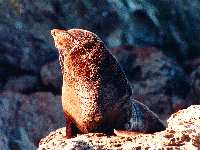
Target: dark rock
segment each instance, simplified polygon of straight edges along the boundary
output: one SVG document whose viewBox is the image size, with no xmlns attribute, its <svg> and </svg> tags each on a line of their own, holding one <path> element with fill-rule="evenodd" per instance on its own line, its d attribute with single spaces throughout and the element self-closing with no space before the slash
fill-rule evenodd
<svg viewBox="0 0 200 150">
<path fill-rule="evenodd" d="M 62 110 L 60 96 L 54 96 L 53 94 L 46 92 L 38 92 L 27 96 L 23 103 L 21 103 L 21 106 L 17 113 L 17 120 L 18 126 L 23 127 L 27 133 L 29 138 L 36 144 L 40 138 L 41 137 L 45 135 L 54 129 L 55 129 L 63 125 L 64 125 L 64 116 Z"/>
<path fill-rule="evenodd" d="M 24 98 L 21 94 L 9 92 L 5 92 L 7 93 L 1 93 L 0 96 L 0 126 L 0 130 L 6 134 L 6 135 L 12 130 L 15 128 L 16 128 L 16 114 Z"/>
<path fill-rule="evenodd" d="M 4 89 L 3 88 L 5 83 L 6 82 L 0 79 L 0 91 Z"/>
<path fill-rule="evenodd" d="M 198 67 L 192 72 L 191 77 L 191 81 L 192 79 L 191 84 L 192 88 L 191 93 L 193 98 L 195 98 L 199 105 L 200 103 L 200 66 Z"/>
<path fill-rule="evenodd" d="M 0 15 L 2 21 L 0 25 L 0 35 L 1 33 L 0 40 L 0 50 L 1 54 L 0 59 L 0 63 L 8 64 L 20 69 L 33 72 L 39 72 L 42 65 L 48 61 L 56 58 L 56 53 L 53 49 L 50 44 L 49 31 L 51 24 L 48 17 L 44 17 L 46 12 L 51 13 L 51 6 L 47 5 L 43 7 L 46 2 L 42 3 L 38 3 L 38 1 L 31 2 L 23 1 L 7 1 L 3 0 L 1 4 L 1 8 Z"/>
<path fill-rule="evenodd" d="M 68 0 L 67 2 L 63 0 L 50 0 L 36 1 L 16 0 L 14 1 L 0 0 L 0 21 L 0 65 L 4 63 L 4 67 L 11 66 L 17 70 L 24 70 L 36 73 L 39 73 L 41 66 L 57 58 L 57 54 L 53 47 L 49 34 L 50 29 L 55 28 L 71 28 L 73 27 L 84 28 L 96 33 L 107 43 L 109 47 L 118 45 L 131 44 L 142 46 L 150 45 L 160 47 L 167 51 L 175 52 L 179 57 L 184 58 L 190 56 L 195 56 L 199 53 L 200 46 L 199 42 L 200 38 L 200 33 L 199 26 L 200 20 L 199 18 L 200 12 L 199 8 L 200 4 L 199 0 L 193 0 L 193 2 L 187 1 L 176 0 L 176 2 L 158 0 L 148 1 L 150 0 L 136 1 L 121 0 L 117 1 L 110 0 L 108 1 L 94 1 L 90 0 L 84 1 L 78 1 Z"/>
<path fill-rule="evenodd" d="M 62 75 L 60 67 L 59 61 L 56 61 L 49 63 L 43 66 L 40 72 L 42 82 L 44 85 L 49 87 L 50 90 L 50 86 L 51 88 L 52 86 L 57 93 L 61 93 L 62 81 Z"/>
<path fill-rule="evenodd" d="M 185 99 L 189 93 L 190 89 L 189 79 L 179 65 L 170 58 L 166 56 L 160 51 L 158 49 L 149 47 L 150 48 L 137 48 L 130 46 L 123 46 L 112 49 L 111 51 L 117 58 L 125 72 L 132 86 L 133 93 L 133 97 L 146 104 L 152 110 L 158 114 L 161 118 L 166 120 L 167 118 L 172 112 L 185 107 L 192 103 L 192 102 Z"/>
<path fill-rule="evenodd" d="M 13 1 L 1 0 L 0 21 L 1 19 L 0 28 L 0 64 L 10 65 L 20 69 L 36 73 L 39 73 L 41 66 L 52 60 L 55 60 L 57 56 L 56 52 L 52 46 L 52 42 L 50 38 L 49 33 L 50 29 L 58 27 L 63 28 L 80 27 L 89 29 L 98 32 L 102 36 L 106 36 L 113 31 L 113 28 L 119 23 L 117 18 L 116 12 L 110 5 L 107 1 L 75 1 L 71 0 L 67 1 L 62 0 L 54 1 L 56 0 L 32 1 L 28 1 L 24 0 L 18 1 Z"/>
<path fill-rule="evenodd" d="M 34 147 L 32 143 L 37 145 L 40 138 L 43 137 L 52 130 L 62 126 L 64 126 L 64 117 L 61 106 L 60 96 L 54 96 L 53 94 L 46 92 L 40 92 L 29 95 L 24 95 L 12 92 L 5 92 L 0 94 L 0 133 L 4 133 L 8 140 L 11 148 L 11 150 L 13 146 L 17 146 L 20 148 L 24 147 L 29 146 L 29 148 Z"/>
<path fill-rule="evenodd" d="M 16 128 L 10 135 L 10 140 L 9 145 L 11 149 L 20 150 L 35 150 L 36 148 L 36 147 L 30 140 L 27 133 L 24 128 L 18 127 L 20 128 Z"/>
<path fill-rule="evenodd" d="M 200 43 L 199 45 L 200 37 L 200 31 L 199 27 L 200 21 L 200 1 L 196 0 L 191 1 L 187 0 L 186 1 L 178 0 L 174 1 L 168 0 L 147 0 L 137 1 L 121 0 L 117 1 L 113 0 L 108 1 L 116 6 L 115 8 L 119 17 L 121 21 L 119 28 L 123 32 L 120 32 L 119 37 L 123 37 L 123 42 L 130 44 L 135 44 L 141 46 L 155 46 L 160 47 L 167 52 L 174 54 L 182 60 L 185 61 L 185 58 L 191 57 L 195 57 L 200 54 Z"/>
<path fill-rule="evenodd" d="M 136 1 L 121 0 L 117 1 L 94 1 L 90 0 L 84 1 L 78 1 L 68 0 L 67 2 L 63 0 L 51 0 L 35 1 L 17 0 L 13 1 L 1 0 L 0 19 L 1 20 L 0 27 L 0 65 L 4 63 L 4 67 L 11 66 L 19 71 L 24 70 L 36 73 L 39 73 L 41 66 L 57 58 L 57 54 L 53 47 L 49 34 L 50 29 L 55 28 L 70 28 L 75 27 L 87 29 L 98 34 L 108 45 L 110 47 L 118 45 L 131 44 L 142 46 L 150 45 L 160 47 L 167 51 L 175 52 L 179 57 L 184 58 L 192 55 L 199 54 L 200 44 L 199 45 L 200 36 L 200 32 L 198 24 L 200 23 L 199 17 L 200 13 L 199 7 L 200 3 L 198 0 L 182 2 L 181 0 L 177 0 L 176 2 L 158 0 L 148 1 L 150 0 Z"/>
<path fill-rule="evenodd" d="M 0 149 L 3 150 L 10 150 L 9 145 L 8 139 L 7 138 L 5 134 L 4 135 L 0 129 Z"/>
<path fill-rule="evenodd" d="M 189 74 L 192 73 L 196 68 L 197 70 L 198 66 L 200 66 L 200 57 L 197 57 L 197 58 L 186 61 L 185 62 L 183 65 L 185 71 L 186 70 Z"/>
<path fill-rule="evenodd" d="M 25 75 L 17 77 L 12 77 L 8 79 L 7 83 L 5 85 L 4 90 L 8 90 L 10 91 L 24 93 L 28 93 L 33 92 L 36 88 L 38 84 L 38 81 L 37 76 Z"/>
</svg>

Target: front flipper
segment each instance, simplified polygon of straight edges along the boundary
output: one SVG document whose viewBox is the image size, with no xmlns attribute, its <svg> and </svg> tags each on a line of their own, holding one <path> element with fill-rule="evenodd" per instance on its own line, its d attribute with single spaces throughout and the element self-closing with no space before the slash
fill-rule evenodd
<svg viewBox="0 0 200 150">
<path fill-rule="evenodd" d="M 141 103 L 135 100 L 132 100 L 132 115 L 129 121 L 126 123 L 125 128 L 126 130 L 130 131 L 146 133 L 152 133 L 160 131 L 165 130 L 165 127 L 166 128 L 164 124 L 155 113 L 152 112 L 148 107 Z"/>
<path fill-rule="evenodd" d="M 66 136 L 65 137 L 69 139 L 70 138 L 71 138 L 77 135 L 79 132 L 78 128 L 76 126 L 70 118 L 71 117 L 67 117 L 65 114 L 66 124 Z"/>
</svg>

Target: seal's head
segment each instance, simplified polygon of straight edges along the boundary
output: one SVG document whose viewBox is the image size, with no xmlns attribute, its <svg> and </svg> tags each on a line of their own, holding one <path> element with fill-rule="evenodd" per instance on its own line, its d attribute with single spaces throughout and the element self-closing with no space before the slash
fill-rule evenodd
<svg viewBox="0 0 200 150">
<path fill-rule="evenodd" d="M 82 29 L 72 29 L 66 30 L 54 29 L 50 31 L 52 35 L 53 36 L 55 45 L 58 50 L 59 54 L 59 58 L 62 72 L 64 73 L 64 67 L 67 68 L 65 69 L 70 68 L 70 70 L 75 72 L 75 71 L 84 76 L 86 72 L 91 72 L 92 68 L 94 73 L 94 68 L 100 68 L 99 65 L 102 61 L 100 60 L 105 59 L 106 53 L 108 53 L 103 42 L 102 41 L 97 35 L 89 31 Z M 91 71 L 87 71 L 87 69 L 83 67 L 86 66 L 91 69 L 89 70 Z"/>
<path fill-rule="evenodd" d="M 73 29 L 67 30 L 53 29 L 52 31 L 51 29 L 51 34 L 53 37 L 55 44 L 56 47 L 59 51 L 60 52 L 64 50 L 69 52 L 70 51 L 75 47 L 80 46 L 78 47 L 83 47 L 93 44 L 91 43 L 96 43 L 98 40 L 99 42 L 101 41 L 97 36 L 97 35 L 89 31 L 81 29 Z M 88 48 L 87 46 L 86 48 Z"/>
</svg>

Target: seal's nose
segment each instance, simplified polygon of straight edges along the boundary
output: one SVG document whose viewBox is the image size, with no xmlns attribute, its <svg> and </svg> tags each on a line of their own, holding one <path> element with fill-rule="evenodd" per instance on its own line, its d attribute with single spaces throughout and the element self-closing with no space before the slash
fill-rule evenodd
<svg viewBox="0 0 200 150">
<path fill-rule="evenodd" d="M 63 32 L 63 30 L 57 29 L 52 29 L 51 31 L 51 35 L 54 37 L 58 35 L 59 33 Z"/>
</svg>

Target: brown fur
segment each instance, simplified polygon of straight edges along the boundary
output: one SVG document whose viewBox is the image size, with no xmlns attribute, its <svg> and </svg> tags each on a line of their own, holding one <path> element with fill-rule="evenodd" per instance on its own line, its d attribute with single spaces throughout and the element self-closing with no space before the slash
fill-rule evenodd
<svg viewBox="0 0 200 150">
<path fill-rule="evenodd" d="M 132 94 L 131 89 L 126 77 L 115 58 L 109 52 L 102 41 L 92 32 L 80 29 L 61 30 L 55 29 L 51 31 L 51 33 L 55 42 L 55 46 L 58 48 L 63 75 L 62 98 L 62 103 L 66 121 L 66 136 L 69 138 L 73 136 L 77 133 L 100 132 L 111 133 L 115 129 L 126 129 L 126 124 L 130 123 L 130 118 L 138 112 L 133 113 L 133 102 L 130 98 Z M 137 125 L 141 123 L 136 121 Z"/>
</svg>

